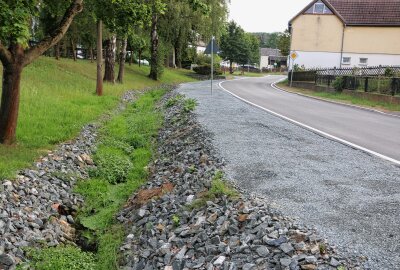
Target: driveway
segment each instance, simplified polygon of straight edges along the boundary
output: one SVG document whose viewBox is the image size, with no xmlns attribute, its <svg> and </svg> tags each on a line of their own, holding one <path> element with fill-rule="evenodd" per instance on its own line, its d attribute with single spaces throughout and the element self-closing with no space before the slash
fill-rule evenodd
<svg viewBox="0 0 400 270">
<path fill-rule="evenodd" d="M 178 91 L 198 100 L 199 104 L 196 111 L 201 124 L 213 134 L 214 144 L 219 153 L 227 162 L 226 169 L 230 178 L 246 191 L 260 195 L 270 200 L 271 204 L 288 216 L 297 217 L 300 222 L 308 226 L 317 228 L 330 242 L 337 245 L 341 251 L 350 254 L 367 256 L 370 260 L 367 266 L 373 269 L 400 269 L 400 166 L 333 140 L 324 137 L 265 111 L 245 103 L 219 88 L 216 81 L 214 95 L 210 95 L 209 82 L 183 84 Z M 349 113 L 375 115 L 358 109 L 325 103 L 331 109 L 324 109 L 319 103 L 320 111 L 313 111 L 306 102 L 317 103 L 316 100 L 304 100 L 298 96 L 269 89 L 268 85 L 278 78 L 263 78 L 224 83 L 223 86 L 238 94 L 246 93 L 255 102 L 265 102 L 277 109 L 291 111 L 293 119 L 298 116 L 294 107 L 298 106 L 317 122 L 323 122 L 321 115 L 342 119 Z M 385 126 L 380 118 L 372 122 L 380 126 Z M 375 126 L 371 125 L 366 130 L 376 130 Z M 346 112 L 334 112 L 337 107 Z M 331 120 L 339 125 L 341 120 Z M 397 152 L 388 150 L 387 155 Z M 369 117 L 363 116 L 363 121 L 367 121 Z M 391 119 L 395 124 L 398 119 Z M 253 84 L 259 85 L 256 89 Z"/>
</svg>

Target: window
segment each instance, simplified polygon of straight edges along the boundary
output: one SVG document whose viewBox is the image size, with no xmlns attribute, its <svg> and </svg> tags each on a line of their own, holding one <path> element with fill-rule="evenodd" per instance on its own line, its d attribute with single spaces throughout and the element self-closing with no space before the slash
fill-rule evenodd
<svg viewBox="0 0 400 270">
<path fill-rule="evenodd" d="M 351 57 L 343 57 L 342 62 L 343 65 L 350 65 L 351 63 Z"/>
<path fill-rule="evenodd" d="M 364 66 L 368 65 L 368 58 L 360 58 L 359 60 L 359 64 Z"/>
<path fill-rule="evenodd" d="M 314 14 L 324 14 L 325 6 L 325 4 L 323 3 L 316 3 L 314 6 Z"/>
</svg>

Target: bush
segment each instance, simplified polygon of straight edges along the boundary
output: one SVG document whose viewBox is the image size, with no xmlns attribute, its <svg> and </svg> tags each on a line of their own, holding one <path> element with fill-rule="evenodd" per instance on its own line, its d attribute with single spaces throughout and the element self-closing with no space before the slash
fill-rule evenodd
<svg viewBox="0 0 400 270">
<path fill-rule="evenodd" d="M 333 88 L 334 87 L 337 92 L 342 92 L 342 91 L 345 87 L 345 81 L 344 77 L 340 76 L 341 77 L 337 77 L 332 83 Z"/>
<path fill-rule="evenodd" d="M 194 99 L 186 99 L 184 102 L 183 106 L 183 110 L 188 113 L 189 112 L 190 112 L 194 111 L 196 107 L 198 104 L 196 100 Z"/>
<path fill-rule="evenodd" d="M 210 75 L 211 73 L 211 65 L 207 64 L 205 65 L 198 66 L 194 68 L 193 69 L 195 73 L 202 75 Z M 221 69 L 218 63 L 218 65 L 214 65 L 214 75 L 222 75 L 222 71 Z"/>
<path fill-rule="evenodd" d="M 93 270 L 97 269 L 94 258 L 93 254 L 84 252 L 79 249 L 79 248 L 71 246 L 59 246 L 54 248 L 45 248 L 40 250 L 36 249 L 32 249 L 27 252 L 28 257 L 31 259 L 31 268 L 38 270 L 77 270 L 75 269 L 84 270 Z"/>
<path fill-rule="evenodd" d="M 125 182 L 130 171 L 133 165 L 128 156 L 121 150 L 109 147 L 100 147 L 94 157 L 95 162 L 97 166 L 97 169 L 91 172 L 91 176 L 100 177 L 107 180 L 109 183 L 114 184 Z"/>
</svg>

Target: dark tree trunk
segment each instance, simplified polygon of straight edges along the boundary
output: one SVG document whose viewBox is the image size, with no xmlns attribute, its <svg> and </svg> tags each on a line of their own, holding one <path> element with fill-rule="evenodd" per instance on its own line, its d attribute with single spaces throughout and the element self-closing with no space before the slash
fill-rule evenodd
<svg viewBox="0 0 400 270">
<path fill-rule="evenodd" d="M 94 46 L 90 45 L 89 50 L 89 54 L 90 62 L 93 63 L 94 62 L 94 58 L 93 47 Z"/>
<path fill-rule="evenodd" d="M 13 53 L 14 58 L 12 62 L 5 64 L 3 62 L 3 73 L 2 92 L 0 110 L 0 143 L 9 145 L 15 142 L 16 138 L 16 131 L 19 107 L 20 93 L 20 88 L 21 74 L 23 69 L 23 65 L 24 51 L 22 45 L 15 45 L 10 49 Z"/>
<path fill-rule="evenodd" d="M 97 23 L 97 78 L 96 89 L 96 93 L 98 96 L 102 96 L 103 94 L 103 89 L 102 70 L 103 53 L 102 50 L 102 22 L 100 19 Z"/>
<path fill-rule="evenodd" d="M 158 52 L 159 40 L 157 30 L 158 17 L 156 13 L 152 15 L 151 36 L 151 58 L 150 65 L 151 67 L 149 77 L 154 80 L 158 80 L 159 69 L 158 60 Z"/>
<path fill-rule="evenodd" d="M 76 61 L 77 61 L 76 47 L 75 43 L 73 39 L 71 39 L 71 44 L 72 52 L 73 60 Z"/>
<path fill-rule="evenodd" d="M 234 62 L 230 61 L 230 67 L 229 68 L 230 74 L 233 74 L 233 63 Z"/>
<path fill-rule="evenodd" d="M 127 39 L 124 39 L 121 43 L 120 45 L 121 47 L 119 59 L 119 71 L 117 81 L 122 84 L 123 82 L 125 68 L 125 64 L 127 51 Z"/>
<path fill-rule="evenodd" d="M 55 59 L 58 60 L 60 59 L 60 42 L 58 42 L 55 47 Z"/>
<path fill-rule="evenodd" d="M 178 45 L 179 46 L 175 47 L 175 57 L 176 67 L 181 68 L 182 68 L 182 51 L 180 46 Z"/>
<path fill-rule="evenodd" d="M 104 81 L 108 82 L 115 83 L 115 44 L 116 40 L 115 37 L 112 37 L 106 41 L 106 49 L 105 64 L 105 68 Z"/>
</svg>

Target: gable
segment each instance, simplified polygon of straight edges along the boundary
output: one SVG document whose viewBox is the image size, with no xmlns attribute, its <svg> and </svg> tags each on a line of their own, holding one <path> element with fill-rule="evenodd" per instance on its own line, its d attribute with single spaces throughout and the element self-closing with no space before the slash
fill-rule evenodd
<svg viewBox="0 0 400 270">
<path fill-rule="evenodd" d="M 319 1 L 316 2 L 305 11 L 304 14 L 333 14 L 333 11 L 323 2 L 319 0 Z"/>
</svg>

